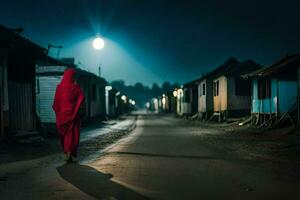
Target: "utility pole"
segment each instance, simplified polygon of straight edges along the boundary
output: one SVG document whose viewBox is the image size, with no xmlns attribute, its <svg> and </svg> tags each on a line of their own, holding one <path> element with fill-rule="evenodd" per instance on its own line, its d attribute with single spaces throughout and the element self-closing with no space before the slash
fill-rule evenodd
<svg viewBox="0 0 300 200">
<path fill-rule="evenodd" d="M 98 68 L 98 74 L 100 78 L 101 76 L 101 63 Z"/>
</svg>

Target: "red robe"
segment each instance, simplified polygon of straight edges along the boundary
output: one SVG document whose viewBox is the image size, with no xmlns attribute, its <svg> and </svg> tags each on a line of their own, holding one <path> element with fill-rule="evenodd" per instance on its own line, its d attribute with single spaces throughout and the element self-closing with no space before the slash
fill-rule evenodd
<svg viewBox="0 0 300 200">
<path fill-rule="evenodd" d="M 77 148 L 79 143 L 80 129 L 80 117 L 78 113 L 80 107 L 84 101 L 84 95 L 78 84 L 76 84 L 74 80 L 74 76 L 76 71 L 73 69 L 67 69 L 64 73 L 61 83 L 57 86 L 53 105 L 53 109 L 56 115 L 56 124 L 58 132 L 60 136 L 62 146 L 65 153 L 71 152 L 71 155 L 76 156 L 77 154 Z"/>
</svg>

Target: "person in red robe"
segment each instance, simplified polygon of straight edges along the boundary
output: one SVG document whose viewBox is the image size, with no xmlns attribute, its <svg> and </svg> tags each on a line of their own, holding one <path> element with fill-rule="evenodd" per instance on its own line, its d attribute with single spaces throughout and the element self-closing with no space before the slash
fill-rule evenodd
<svg viewBox="0 0 300 200">
<path fill-rule="evenodd" d="M 75 157 L 77 156 L 77 148 L 79 143 L 80 131 L 80 110 L 84 102 L 85 97 L 79 85 L 75 83 L 75 75 L 76 71 L 73 69 L 65 69 L 63 77 L 61 83 L 57 85 L 53 106 L 53 110 L 55 111 L 56 117 L 56 124 L 57 128 L 60 138 L 64 153 L 66 154 L 68 162 L 72 162 L 72 156 Z"/>
</svg>

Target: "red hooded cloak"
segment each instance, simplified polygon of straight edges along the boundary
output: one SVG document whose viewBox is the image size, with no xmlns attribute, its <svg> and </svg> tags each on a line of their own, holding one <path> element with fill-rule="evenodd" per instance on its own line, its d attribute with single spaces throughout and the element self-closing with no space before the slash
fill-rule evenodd
<svg viewBox="0 0 300 200">
<path fill-rule="evenodd" d="M 77 156 L 77 148 L 79 143 L 80 129 L 80 117 L 78 113 L 80 107 L 84 101 L 84 95 L 78 84 L 75 83 L 74 76 L 76 71 L 73 69 L 66 69 L 63 76 L 61 83 L 57 86 L 53 105 L 53 109 L 56 115 L 56 124 L 58 132 L 60 136 L 62 146 L 65 153 L 70 152 L 73 156 Z"/>
</svg>

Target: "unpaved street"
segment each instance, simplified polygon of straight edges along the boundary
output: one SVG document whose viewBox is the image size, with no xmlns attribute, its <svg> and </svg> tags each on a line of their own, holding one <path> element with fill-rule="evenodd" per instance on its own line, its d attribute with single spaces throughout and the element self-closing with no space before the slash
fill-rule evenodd
<svg viewBox="0 0 300 200">
<path fill-rule="evenodd" d="M 288 153 L 277 150 L 281 143 L 277 141 L 272 141 L 264 135 L 247 136 L 240 134 L 227 133 L 221 129 L 208 126 L 193 125 L 189 122 L 169 116 L 147 115 L 139 115 L 136 127 L 129 135 L 119 140 L 91 158 L 92 160 L 83 159 L 80 163 L 64 164 L 60 155 L 53 155 L 36 160 L 17 162 L 0 166 L 1 180 L 0 199 L 42 199 L 82 199 L 300 199 L 300 166 L 298 157 L 289 157 Z"/>
</svg>

